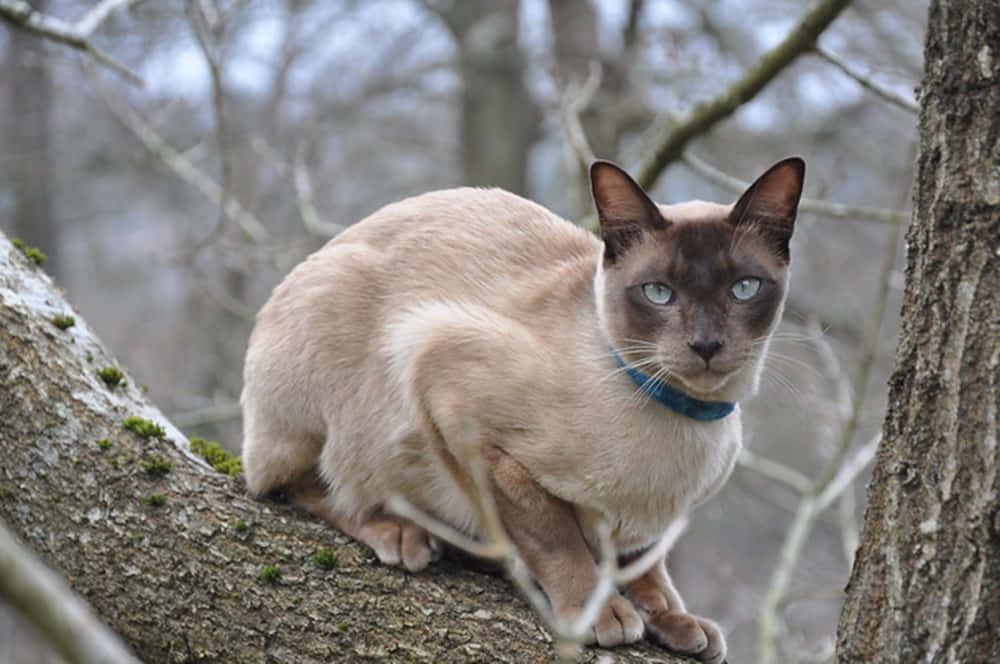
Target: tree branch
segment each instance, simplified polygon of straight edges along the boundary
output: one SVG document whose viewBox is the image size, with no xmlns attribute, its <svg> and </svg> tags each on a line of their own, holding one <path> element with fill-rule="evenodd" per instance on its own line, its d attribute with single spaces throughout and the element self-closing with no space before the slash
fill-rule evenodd
<svg viewBox="0 0 1000 664">
<path fill-rule="evenodd" d="M 0 519 L 93 606 L 96 613 L 124 638 L 143 662 L 214 661 L 259 664 L 274 661 L 321 662 L 376 658 L 430 663 L 486 659 L 507 664 L 553 660 L 552 639 L 509 583 L 445 559 L 417 576 L 372 562 L 364 549 L 315 519 L 280 503 L 251 500 L 241 483 L 192 458 L 185 437 L 150 403 L 132 378 L 113 388 L 103 383 L 94 370 L 114 361 L 81 315 L 69 330 L 55 330 L 50 318 L 72 311 L 52 281 L 0 236 L 0 370 L 4 383 L 0 396 Z M 615 661 L 681 663 L 681 659 L 645 642 L 614 649 Z M 143 438 L 123 428 L 121 419 L 136 413 L 165 427 L 164 437 Z M 584 649 L 579 661 L 590 664 L 603 658 L 600 650 Z M 151 458 L 167 474 L 154 474 L 146 469 Z M 315 562 L 318 550 L 333 569 Z M 102 661 L 128 661 L 112 656 Z"/>
<path fill-rule="evenodd" d="M 696 107 L 687 118 L 674 125 L 654 150 L 652 155 L 640 169 L 637 181 L 643 189 L 650 189 L 667 166 L 680 159 L 688 143 L 695 138 L 704 134 L 716 124 L 730 115 L 739 107 L 749 101 L 783 70 L 801 54 L 813 48 L 819 35 L 830 25 L 849 4 L 852 0 L 819 0 L 777 46 L 762 56 L 758 61 L 744 76 L 715 98 Z"/>
<path fill-rule="evenodd" d="M 830 217 L 848 219 L 860 219 L 889 224 L 906 224 L 910 217 L 910 211 L 848 205 L 815 199 L 801 198 L 799 205 L 799 211 Z M 697 157 L 690 151 L 684 151 L 681 157 L 684 164 L 713 184 L 740 194 L 747 189 L 750 184 L 721 171 Z"/>
<path fill-rule="evenodd" d="M 92 43 L 90 38 L 93 33 L 114 10 L 120 7 L 132 5 L 141 0 L 105 0 L 94 7 L 74 25 L 57 18 L 37 11 L 23 0 L 0 0 L 0 17 L 43 37 L 64 44 L 92 57 L 102 64 L 125 76 L 131 83 L 144 88 L 145 82 L 139 75 Z"/>
<path fill-rule="evenodd" d="M 223 189 L 209 176 L 203 172 L 188 159 L 174 149 L 133 109 L 115 99 L 111 94 L 98 83 L 98 88 L 105 103 L 120 122 L 133 133 L 146 148 L 157 157 L 178 177 L 194 188 L 213 204 L 220 207 L 230 219 L 234 220 L 248 237 L 255 242 L 262 243 L 270 239 L 271 235 L 262 222 L 233 197 L 225 198 Z"/>
<path fill-rule="evenodd" d="M 908 112 L 915 114 L 919 112 L 919 106 L 915 101 L 906 98 L 876 83 L 853 68 L 845 61 L 819 45 L 816 45 L 814 51 L 817 56 L 834 66 L 850 78 L 885 101 Z"/>
</svg>

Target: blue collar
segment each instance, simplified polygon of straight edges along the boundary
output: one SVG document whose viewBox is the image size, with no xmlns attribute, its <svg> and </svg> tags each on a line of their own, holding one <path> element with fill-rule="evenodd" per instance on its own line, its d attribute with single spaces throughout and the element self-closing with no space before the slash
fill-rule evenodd
<svg viewBox="0 0 1000 664">
<path fill-rule="evenodd" d="M 736 403 L 726 402 L 713 402 L 700 400 L 685 394 L 664 381 L 652 377 L 629 365 L 619 354 L 612 345 L 611 349 L 618 362 L 637 385 L 652 398 L 665 406 L 678 413 L 699 421 L 709 421 L 723 418 L 731 414 L 736 407 Z"/>
</svg>

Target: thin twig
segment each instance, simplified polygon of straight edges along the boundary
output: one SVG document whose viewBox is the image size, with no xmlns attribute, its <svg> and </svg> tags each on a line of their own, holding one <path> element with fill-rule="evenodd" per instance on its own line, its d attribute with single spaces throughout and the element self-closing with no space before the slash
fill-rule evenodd
<svg viewBox="0 0 1000 664">
<path fill-rule="evenodd" d="M 554 614 L 546 597 L 540 590 L 503 525 L 496 505 L 483 454 L 473 442 L 478 438 L 470 426 L 463 438 L 466 442 L 453 451 L 468 473 L 474 488 L 474 495 L 480 515 L 481 540 L 473 538 L 419 509 L 399 494 L 394 494 L 386 501 L 386 509 L 411 521 L 447 543 L 479 557 L 503 562 L 508 575 L 555 634 L 558 652 L 565 654 L 571 653 L 583 640 L 618 587 L 639 577 L 660 561 L 684 528 L 685 522 L 682 518 L 670 525 L 655 545 L 625 567 L 619 567 L 609 525 L 603 521 L 597 521 L 596 532 L 600 554 L 597 564 L 597 581 L 576 618 L 570 621 L 563 620 Z"/>
<path fill-rule="evenodd" d="M 849 219 L 861 219 L 890 224 L 906 224 L 910 217 L 911 211 L 848 205 L 815 199 L 801 198 L 799 205 L 799 211 L 831 217 Z M 692 170 L 714 184 L 740 194 L 748 188 L 749 184 L 718 169 L 697 157 L 689 151 L 685 151 L 680 158 Z"/>
<path fill-rule="evenodd" d="M 334 237 L 344 230 L 345 226 L 327 221 L 321 218 L 314 204 L 312 184 L 306 161 L 307 142 L 303 140 L 299 144 L 295 153 L 292 169 L 292 178 L 297 200 L 297 207 L 304 227 L 309 233 L 326 238 Z"/>
<path fill-rule="evenodd" d="M 876 83 L 856 70 L 844 60 L 817 44 L 814 51 L 817 56 L 834 66 L 853 80 L 885 101 L 908 112 L 915 114 L 919 112 L 919 106 L 914 100 L 906 98 Z"/>
<path fill-rule="evenodd" d="M 248 237 L 256 243 L 264 243 L 271 239 L 271 234 L 263 224 L 235 198 L 224 199 L 220 185 L 198 168 L 188 159 L 174 149 L 136 112 L 127 105 L 116 100 L 108 90 L 98 83 L 97 87 L 105 103 L 119 121 L 134 134 L 140 142 L 178 177 L 194 188 L 215 206 L 222 206 L 228 216 L 233 219 Z"/>
<path fill-rule="evenodd" d="M 0 0 L 0 17 L 43 37 L 71 47 L 89 56 L 111 69 L 121 74 L 131 82 L 139 87 L 145 87 L 144 79 L 128 67 L 115 59 L 91 42 L 90 37 L 115 9 L 134 4 L 142 0 L 105 0 L 94 7 L 81 19 L 75 25 L 38 11 L 22 0 Z"/>
<path fill-rule="evenodd" d="M 821 33 L 830 25 L 851 2 L 851 0 L 820 0 L 808 11 L 779 44 L 765 54 L 742 77 L 713 99 L 699 105 L 683 120 L 673 125 L 656 147 L 648 160 L 639 171 L 637 182 L 644 189 L 650 190 L 665 168 L 679 159 L 690 141 L 706 132 L 741 106 L 752 99 L 772 80 L 800 55 L 812 49 Z"/>
<path fill-rule="evenodd" d="M 786 485 L 801 495 L 805 494 L 810 490 L 812 483 L 808 477 L 794 469 L 751 452 L 744 448 L 737 459 L 737 463 L 762 475 Z"/>
<path fill-rule="evenodd" d="M 193 256 L 210 244 L 225 230 L 226 221 L 230 218 L 226 211 L 226 202 L 233 198 L 232 193 L 233 170 L 230 137 L 227 118 L 224 108 L 225 98 L 219 54 L 220 49 L 218 43 L 210 44 L 207 33 L 215 34 L 219 31 L 211 26 L 198 0 L 186 0 L 186 12 L 192 31 L 209 71 L 212 94 L 213 121 L 215 125 L 216 145 L 219 157 L 220 171 L 220 191 L 217 221 L 213 229 L 190 249 L 189 256 Z"/>
</svg>

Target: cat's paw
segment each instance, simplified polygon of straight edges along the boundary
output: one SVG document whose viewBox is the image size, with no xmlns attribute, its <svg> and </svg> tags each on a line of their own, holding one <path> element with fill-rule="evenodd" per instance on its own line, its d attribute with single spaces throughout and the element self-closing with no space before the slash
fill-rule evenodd
<svg viewBox="0 0 1000 664">
<path fill-rule="evenodd" d="M 629 600 L 620 595 L 614 595 L 607 602 L 585 638 L 585 644 L 590 645 L 597 645 L 603 647 L 610 647 L 638 642 L 642 637 L 644 632 L 644 625 L 641 617 Z M 574 620 L 577 616 L 580 610 L 574 610 L 567 613 L 563 618 L 569 620 Z"/>
<path fill-rule="evenodd" d="M 383 517 L 366 522 L 361 526 L 358 534 L 360 539 L 371 547 L 381 562 L 388 565 L 401 565 L 411 572 L 418 572 L 427 567 L 430 562 L 440 559 L 443 549 L 441 541 L 423 529 L 405 520 L 391 517 Z"/>
<path fill-rule="evenodd" d="M 653 641 L 679 654 L 689 655 L 706 664 L 719 664 L 724 660 L 727 649 L 725 639 L 719 627 L 711 621 L 686 613 L 659 611 L 650 615 L 646 622 L 647 633 Z"/>
</svg>

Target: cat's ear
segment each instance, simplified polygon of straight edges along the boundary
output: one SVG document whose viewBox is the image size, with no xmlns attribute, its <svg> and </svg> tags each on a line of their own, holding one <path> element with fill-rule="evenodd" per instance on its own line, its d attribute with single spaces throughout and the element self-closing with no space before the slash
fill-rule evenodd
<svg viewBox="0 0 1000 664">
<path fill-rule="evenodd" d="M 737 226 L 744 225 L 768 239 L 781 257 L 787 261 L 789 256 L 788 245 L 792 234 L 804 181 L 805 163 L 800 157 L 789 157 L 773 165 L 751 185 L 735 204 L 730 215 L 730 222 Z"/>
<path fill-rule="evenodd" d="M 595 161 L 590 168 L 591 188 L 599 219 L 601 235 L 605 243 L 605 261 L 615 262 L 631 245 L 640 240 L 644 232 L 667 228 L 667 222 L 660 213 L 656 205 L 624 170 L 609 161 Z"/>
</svg>

